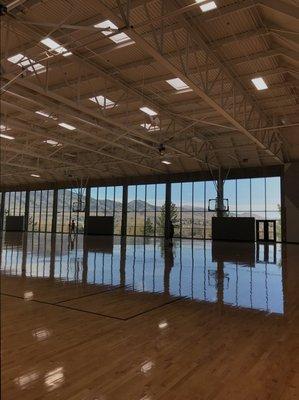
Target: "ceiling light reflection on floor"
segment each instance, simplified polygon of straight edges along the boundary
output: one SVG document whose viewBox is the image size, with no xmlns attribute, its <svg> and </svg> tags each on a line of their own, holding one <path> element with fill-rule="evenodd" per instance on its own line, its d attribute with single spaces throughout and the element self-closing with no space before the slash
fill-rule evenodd
<svg viewBox="0 0 299 400">
<path fill-rule="evenodd" d="M 33 299 L 34 295 L 32 291 L 28 291 L 24 292 L 24 299 L 25 301 L 29 301 Z"/>
<path fill-rule="evenodd" d="M 54 390 L 61 386 L 64 382 L 64 372 L 63 367 L 59 367 L 49 371 L 46 375 L 45 373 L 45 378 L 44 382 L 48 389 L 50 391 Z"/>
<path fill-rule="evenodd" d="M 160 329 L 164 329 L 168 327 L 168 325 L 167 321 L 161 321 L 158 325 Z"/>
<path fill-rule="evenodd" d="M 43 341 L 47 339 L 51 336 L 51 332 L 47 329 L 37 329 L 33 331 L 32 332 L 32 336 L 38 340 L 36 341 Z"/>
<path fill-rule="evenodd" d="M 142 364 L 140 369 L 142 373 L 147 374 L 150 372 L 150 371 L 154 366 L 155 365 L 154 362 L 150 361 L 148 361 Z"/>
<path fill-rule="evenodd" d="M 30 384 L 38 379 L 39 375 L 40 374 L 34 371 L 29 373 L 28 373 L 14 379 L 15 384 L 19 386 L 22 389 L 26 389 Z"/>
</svg>

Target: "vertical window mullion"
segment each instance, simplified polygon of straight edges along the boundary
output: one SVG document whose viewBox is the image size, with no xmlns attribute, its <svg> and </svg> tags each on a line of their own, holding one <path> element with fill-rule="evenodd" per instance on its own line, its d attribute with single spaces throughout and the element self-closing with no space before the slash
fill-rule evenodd
<svg viewBox="0 0 299 400">
<path fill-rule="evenodd" d="M 44 191 L 41 190 L 40 193 L 40 199 L 39 214 L 39 233 L 41 230 L 41 223 L 42 207 L 42 203 Z"/>
<path fill-rule="evenodd" d="M 35 214 L 36 198 L 36 191 L 34 191 L 34 195 L 33 208 L 32 226 L 32 230 L 34 233 L 35 229 Z"/>
<path fill-rule="evenodd" d="M 183 185 L 181 181 L 180 186 L 180 239 L 182 236 L 182 191 Z"/>
<path fill-rule="evenodd" d="M 61 229 L 61 233 L 64 233 L 64 221 L 65 205 L 65 193 L 66 189 L 63 189 L 63 199 L 62 208 L 62 212 L 61 225 L 62 223 Z"/>
<path fill-rule="evenodd" d="M 13 214 L 15 217 L 16 213 L 16 198 L 17 192 L 14 192 L 14 197 L 13 210 Z"/>
<path fill-rule="evenodd" d="M 7 207 L 8 211 L 8 215 L 10 215 L 11 209 L 10 211 L 11 205 L 11 192 L 9 192 L 8 201 L 8 209 Z"/>
<path fill-rule="evenodd" d="M 47 193 L 46 200 L 46 208 L 45 212 L 46 210 L 45 225 L 45 232 L 48 232 L 48 218 L 49 202 L 49 190 L 47 190 L 46 193 Z"/>
<path fill-rule="evenodd" d="M 104 205 L 105 203 L 104 210 L 104 216 L 106 216 L 107 210 L 107 187 L 105 187 L 105 196 L 104 194 L 105 198 L 105 202 Z"/>
<path fill-rule="evenodd" d="M 194 182 L 192 182 L 192 221 L 191 236 L 193 240 L 194 237 Z"/>
<path fill-rule="evenodd" d="M 23 193 L 25 192 L 18 192 L 20 193 L 19 196 L 19 210 L 18 215 L 22 215 L 22 205 Z"/>
<path fill-rule="evenodd" d="M 144 207 L 144 219 L 143 217 L 144 221 L 143 232 L 143 236 L 145 236 L 146 232 L 145 233 L 146 228 L 146 224 L 147 208 L 147 186 L 149 185 L 145 185 L 145 195 L 144 200 L 145 198 Z"/>
<path fill-rule="evenodd" d="M 206 181 L 204 181 L 204 239 L 206 239 Z"/>
<path fill-rule="evenodd" d="M 135 202 L 134 213 L 135 211 L 134 220 L 134 236 L 136 236 L 136 229 L 137 213 L 136 215 L 137 207 L 137 185 L 135 185 Z"/>
<path fill-rule="evenodd" d="M 265 208 L 264 206 L 265 212 L 264 210 L 265 219 L 267 219 L 267 187 L 266 178 L 264 178 L 264 183 L 265 203 L 264 202 Z"/>
<path fill-rule="evenodd" d="M 156 238 L 157 234 L 156 228 L 157 224 L 156 222 L 157 220 L 157 184 L 155 184 L 155 189 L 154 187 L 155 193 L 155 200 L 154 207 L 155 205 L 154 216 L 154 235 Z"/>
<path fill-rule="evenodd" d="M 98 203 L 99 193 L 99 189 L 97 186 L 96 199 L 96 216 L 98 216 Z"/>
<path fill-rule="evenodd" d="M 250 217 L 252 217 L 252 180 L 250 177 Z"/>
</svg>

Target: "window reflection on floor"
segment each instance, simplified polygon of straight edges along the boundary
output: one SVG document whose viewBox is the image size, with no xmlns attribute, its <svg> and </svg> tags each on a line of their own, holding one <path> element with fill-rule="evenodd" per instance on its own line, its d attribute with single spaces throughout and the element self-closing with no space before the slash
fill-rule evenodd
<svg viewBox="0 0 299 400">
<path fill-rule="evenodd" d="M 164 240 L 160 238 L 127 237 L 125 241 L 119 237 L 109 238 L 85 238 L 81 235 L 72 236 L 61 234 L 54 236 L 42 233 L 5 235 L 2 240 L 1 271 L 5 275 L 33 278 L 43 278 L 86 284 L 124 286 L 130 291 L 154 293 L 162 293 L 175 297 L 179 297 L 212 303 L 219 302 L 223 305 L 263 311 L 271 313 L 283 314 L 283 267 L 281 261 L 281 244 L 214 243 L 210 241 L 190 240 L 175 240 L 172 246 L 164 245 Z"/>
</svg>

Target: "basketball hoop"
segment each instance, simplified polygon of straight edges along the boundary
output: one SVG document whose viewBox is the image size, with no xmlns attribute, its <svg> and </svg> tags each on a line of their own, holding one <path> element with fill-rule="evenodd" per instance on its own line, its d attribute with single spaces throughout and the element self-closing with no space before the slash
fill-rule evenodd
<svg viewBox="0 0 299 400">
<path fill-rule="evenodd" d="M 221 211 L 226 212 L 224 211 L 229 211 L 229 201 L 227 198 L 223 199 L 223 204 L 219 204 L 217 197 L 216 199 L 209 199 L 208 207 L 208 211 L 215 211 L 213 212 Z"/>
</svg>

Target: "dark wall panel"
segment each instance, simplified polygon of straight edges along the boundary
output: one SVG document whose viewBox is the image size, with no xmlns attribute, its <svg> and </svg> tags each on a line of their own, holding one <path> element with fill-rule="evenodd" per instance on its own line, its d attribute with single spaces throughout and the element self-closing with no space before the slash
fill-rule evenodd
<svg viewBox="0 0 299 400">
<path fill-rule="evenodd" d="M 212 220 L 212 239 L 215 240 L 241 241 L 255 242 L 255 218 L 245 218 L 247 217 L 237 218 L 213 217 Z"/>
</svg>

